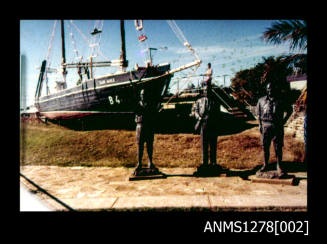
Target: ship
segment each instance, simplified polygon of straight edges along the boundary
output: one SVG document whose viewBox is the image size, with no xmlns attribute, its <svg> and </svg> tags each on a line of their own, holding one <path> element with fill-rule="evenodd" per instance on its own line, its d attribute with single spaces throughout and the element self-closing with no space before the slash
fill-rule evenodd
<svg viewBox="0 0 327 244">
<path fill-rule="evenodd" d="M 80 118 L 94 115 L 123 114 L 133 114 L 138 97 L 139 92 L 143 89 L 149 94 L 151 100 L 157 104 L 160 104 L 169 87 L 171 79 L 175 73 L 192 67 L 199 67 L 201 63 L 200 58 L 196 55 L 195 61 L 171 70 L 170 63 L 154 65 L 151 56 L 151 48 L 148 48 L 150 58 L 144 67 L 135 67 L 128 71 L 128 61 L 126 57 L 125 29 L 124 20 L 120 20 L 121 49 L 119 59 L 110 61 L 93 61 L 91 56 L 88 62 L 79 62 L 67 63 L 65 52 L 65 39 L 64 20 L 61 20 L 61 44 L 62 58 L 61 67 L 63 80 L 56 81 L 57 91 L 53 93 L 42 94 L 42 88 L 47 77 L 46 76 L 50 69 L 47 65 L 47 59 L 43 60 L 40 68 L 40 72 L 35 94 L 35 104 L 38 116 L 44 118 L 52 120 L 65 120 L 75 118 Z M 82 74 L 79 84 L 72 87 L 68 88 L 65 79 L 68 69 L 77 69 L 80 75 L 81 71 L 88 75 L 83 79 Z M 107 66 L 117 66 L 120 70 L 114 74 L 103 75 L 99 77 L 94 77 L 92 70 L 98 67 L 105 67 Z M 146 36 L 142 34 L 143 22 L 142 20 L 135 21 L 136 29 L 140 32 L 139 41 L 146 41 Z M 191 52 L 195 53 L 190 44 L 186 41 L 185 45 Z M 90 35 L 97 35 L 103 31 L 96 29 Z"/>
</svg>

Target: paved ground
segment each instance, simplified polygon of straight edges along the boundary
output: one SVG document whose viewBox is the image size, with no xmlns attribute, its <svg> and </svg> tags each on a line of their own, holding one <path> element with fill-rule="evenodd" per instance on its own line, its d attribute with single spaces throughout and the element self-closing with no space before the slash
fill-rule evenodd
<svg viewBox="0 0 327 244">
<path fill-rule="evenodd" d="M 52 195 L 73 209 L 82 211 L 97 210 L 106 210 L 115 211 L 154 208 L 160 210 L 172 208 L 187 208 L 220 210 L 233 209 L 237 211 L 261 210 L 274 211 L 307 211 L 307 172 L 301 172 L 289 173 L 296 177 L 298 183 L 294 185 L 255 183 L 250 180 L 254 172 L 249 170 L 231 170 L 227 176 L 219 177 L 192 177 L 195 168 L 161 168 L 160 170 L 167 174 L 168 178 L 137 181 L 129 181 L 133 168 L 100 168 L 41 166 L 22 166 L 20 172 Z M 66 211 L 67 209 L 41 192 L 21 177 L 21 184 L 29 188 L 31 192 L 46 203 L 52 209 L 56 211 Z M 25 200 L 21 198 L 21 204 Z"/>
</svg>

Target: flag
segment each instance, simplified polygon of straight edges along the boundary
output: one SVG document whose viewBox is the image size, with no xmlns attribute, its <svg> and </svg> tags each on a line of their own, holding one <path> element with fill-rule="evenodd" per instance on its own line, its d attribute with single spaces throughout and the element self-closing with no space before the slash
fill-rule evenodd
<svg viewBox="0 0 327 244">
<path fill-rule="evenodd" d="M 142 42 L 146 40 L 148 38 L 144 35 L 142 35 L 138 37 L 139 41 Z"/>
</svg>

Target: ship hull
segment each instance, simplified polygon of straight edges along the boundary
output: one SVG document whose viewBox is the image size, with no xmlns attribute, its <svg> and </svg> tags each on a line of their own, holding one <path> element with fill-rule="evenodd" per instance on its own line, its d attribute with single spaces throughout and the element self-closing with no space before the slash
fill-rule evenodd
<svg viewBox="0 0 327 244">
<path fill-rule="evenodd" d="M 140 69 L 136 71 L 132 71 L 114 75 L 110 75 L 86 81 L 78 86 L 71 88 L 46 96 L 40 97 L 35 103 L 40 115 L 52 120 L 61 119 L 68 119 L 95 115 L 108 114 L 124 114 L 133 113 L 141 89 L 148 91 L 152 99 L 156 103 L 160 103 L 163 95 L 168 88 L 172 75 L 165 73 L 170 69 L 170 64 L 160 66 L 152 67 L 145 69 Z"/>
</svg>

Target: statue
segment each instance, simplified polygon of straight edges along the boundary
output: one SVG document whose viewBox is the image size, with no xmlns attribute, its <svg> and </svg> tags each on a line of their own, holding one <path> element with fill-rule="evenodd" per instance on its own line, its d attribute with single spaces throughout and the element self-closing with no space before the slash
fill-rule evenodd
<svg viewBox="0 0 327 244">
<path fill-rule="evenodd" d="M 284 142 L 284 125 L 292 113 L 292 107 L 281 100 L 279 96 L 277 87 L 271 83 L 266 84 L 266 91 L 267 95 L 259 99 L 257 106 L 257 112 L 259 123 L 259 127 L 261 135 L 261 140 L 263 148 L 264 154 L 264 165 L 260 168 L 256 175 L 260 177 L 274 178 L 278 178 L 282 177 L 286 173 L 282 171 L 281 165 L 282 159 L 282 150 Z M 270 154 L 270 149 L 271 141 L 273 141 L 277 162 L 276 171 L 270 173 L 263 173 L 268 171 L 268 165 Z"/>
<path fill-rule="evenodd" d="M 218 121 L 221 115 L 220 110 L 220 104 L 214 98 L 210 82 L 204 89 L 203 97 L 197 100 L 195 106 L 195 117 L 197 120 L 195 127 L 195 131 L 200 131 L 201 138 L 202 158 L 202 165 L 200 165 L 194 175 L 218 175 L 222 172 L 222 167 L 217 164 L 216 154 L 217 154 L 218 127 Z M 208 163 L 209 147 L 210 149 L 210 164 Z"/>
<path fill-rule="evenodd" d="M 155 175 L 162 174 L 155 166 L 152 161 L 153 150 L 154 134 L 154 118 L 157 111 L 157 107 L 155 103 L 151 101 L 149 97 L 147 92 L 143 89 L 140 93 L 140 100 L 137 105 L 135 110 L 136 134 L 136 139 L 138 154 L 137 152 L 138 157 L 138 161 L 137 166 L 134 172 L 134 176 Z M 148 162 L 148 168 L 142 168 L 142 162 L 144 147 L 144 143 L 146 143 L 146 147 L 149 161 Z"/>
</svg>

